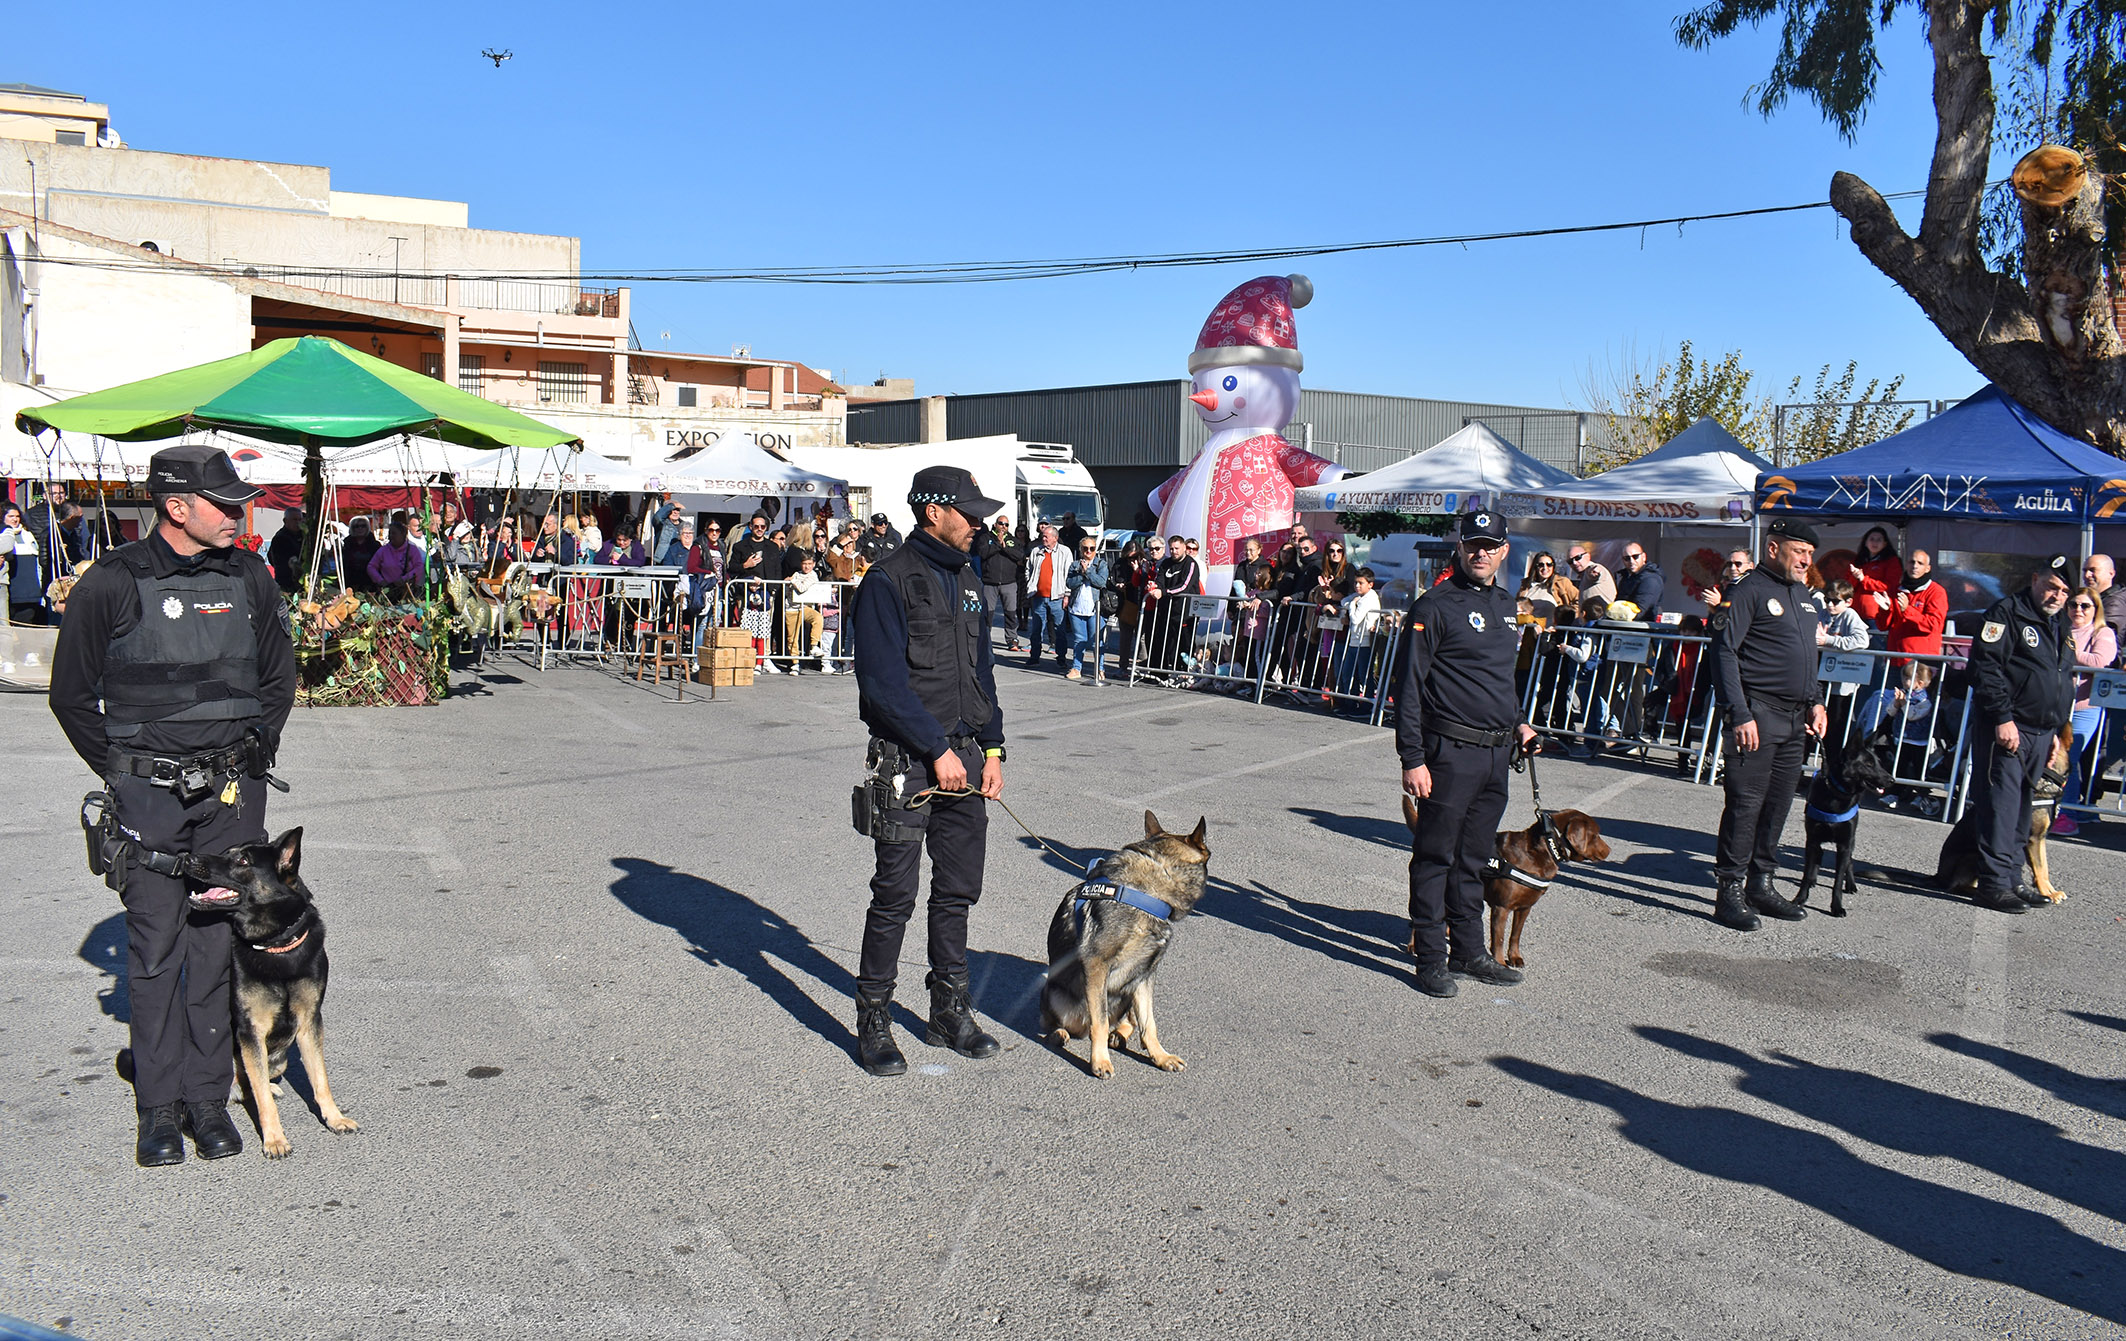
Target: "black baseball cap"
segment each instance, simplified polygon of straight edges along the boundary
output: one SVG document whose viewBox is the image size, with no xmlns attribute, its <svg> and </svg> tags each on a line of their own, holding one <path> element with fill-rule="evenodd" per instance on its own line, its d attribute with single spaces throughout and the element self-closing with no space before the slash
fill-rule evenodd
<svg viewBox="0 0 2126 1341">
<path fill-rule="evenodd" d="M 197 494 L 206 497 L 218 504 L 240 505 L 260 496 L 265 491 L 244 481 L 227 453 L 203 443 L 190 443 L 157 451 L 149 460 L 148 484 L 151 495 Z"/>
<path fill-rule="evenodd" d="M 1820 546 L 1819 534 L 1806 523 L 1796 518 L 1780 517 L 1770 522 L 1765 529 L 1767 538 L 1793 540 L 1815 546 Z"/>
<path fill-rule="evenodd" d="M 1486 509 L 1460 515 L 1457 533 L 1458 540 L 1464 543 L 1486 541 L 1493 545 L 1505 544 L 1507 540 L 1507 529 L 1504 517 L 1498 513 Z"/>
<path fill-rule="evenodd" d="M 978 521 L 1003 509 L 1005 503 L 984 496 L 970 472 L 960 467 L 936 466 L 922 469 L 914 477 L 907 500 L 921 518 L 921 508 L 929 504 L 949 505 Z"/>
</svg>

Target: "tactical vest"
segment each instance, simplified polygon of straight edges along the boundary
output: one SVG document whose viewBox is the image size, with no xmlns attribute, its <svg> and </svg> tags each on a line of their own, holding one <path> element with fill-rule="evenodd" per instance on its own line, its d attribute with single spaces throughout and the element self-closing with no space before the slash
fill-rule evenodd
<svg viewBox="0 0 2126 1341">
<path fill-rule="evenodd" d="M 141 541 L 107 556 L 136 580 L 141 614 L 134 629 L 108 646 L 100 686 L 107 738 L 122 742 L 138 734 L 145 723 L 168 721 L 237 721 L 262 714 L 252 599 L 243 573 L 201 570 L 157 578 Z"/>
<path fill-rule="evenodd" d="M 947 731 L 958 721 L 975 730 L 989 723 L 995 708 L 976 678 L 976 652 L 987 635 L 984 599 L 979 575 L 971 562 L 958 568 L 956 589 L 947 592 L 930 563 L 913 544 L 899 547 L 873 568 L 866 580 L 890 579 L 902 594 L 909 631 L 906 653 L 911 691 Z"/>
</svg>

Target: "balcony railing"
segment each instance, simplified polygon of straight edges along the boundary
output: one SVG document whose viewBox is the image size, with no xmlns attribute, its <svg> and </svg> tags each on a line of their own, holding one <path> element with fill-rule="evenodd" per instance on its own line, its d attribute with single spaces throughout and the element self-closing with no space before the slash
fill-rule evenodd
<svg viewBox="0 0 2126 1341">
<path fill-rule="evenodd" d="M 620 298 L 618 289 L 585 289 L 571 280 L 507 280 L 467 277 L 414 276 L 320 267 L 241 265 L 239 272 L 246 277 L 258 278 L 351 298 L 416 307 L 466 309 L 619 318 Z"/>
</svg>

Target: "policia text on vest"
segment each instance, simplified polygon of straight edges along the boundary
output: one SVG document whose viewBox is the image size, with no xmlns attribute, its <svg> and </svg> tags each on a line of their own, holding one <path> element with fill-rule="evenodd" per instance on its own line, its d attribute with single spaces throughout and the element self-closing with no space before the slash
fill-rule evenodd
<svg viewBox="0 0 2126 1341">
<path fill-rule="evenodd" d="M 139 860 L 142 850 L 166 856 L 212 852 L 265 838 L 265 771 L 294 702 L 295 657 L 278 612 L 279 593 L 263 560 L 233 545 L 242 502 L 255 495 L 223 454 L 197 443 L 156 453 L 149 468 L 161 520 L 147 538 L 110 552 L 80 579 L 69 600 L 54 655 L 50 706 L 78 755 L 105 781 L 117 830 L 132 847 L 110 853 L 124 863 L 118 884 L 126 911 L 135 1095 L 141 1118 L 136 1156 L 143 1165 L 180 1163 L 187 1131 L 203 1158 L 235 1154 L 242 1146 L 224 1108 L 233 1078 L 230 926 L 222 919 L 188 917 L 186 885 L 165 860 Z"/>
<path fill-rule="evenodd" d="M 968 555 L 975 532 L 1005 505 L 983 496 L 967 471 L 937 466 L 917 473 L 908 498 L 920 527 L 871 569 L 856 593 L 852 623 L 860 716 L 872 734 L 853 818 L 874 843 L 875 867 L 864 928 L 858 982 L 858 1058 L 873 1075 L 900 1075 L 906 1063 L 891 1035 L 890 1006 L 905 928 L 915 906 L 921 853 L 927 845 L 933 867 L 928 917 L 930 1013 L 926 1041 L 974 1057 L 994 1056 L 1000 1045 L 977 1025 L 969 998 L 966 953 L 968 913 L 981 894 L 986 847 L 986 797 L 1000 796 L 1005 751 L 980 574 Z"/>
</svg>

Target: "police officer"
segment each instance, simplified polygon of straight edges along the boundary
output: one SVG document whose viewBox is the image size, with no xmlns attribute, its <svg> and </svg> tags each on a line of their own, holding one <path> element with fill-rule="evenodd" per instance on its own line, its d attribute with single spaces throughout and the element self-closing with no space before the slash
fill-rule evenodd
<svg viewBox="0 0 2126 1341">
<path fill-rule="evenodd" d="M 892 527 L 886 514 L 881 512 L 871 516 L 869 528 L 857 539 L 857 550 L 868 563 L 875 566 L 905 543 L 899 532 Z"/>
<path fill-rule="evenodd" d="M 930 467 L 915 474 L 908 500 L 920 527 L 872 568 L 856 592 L 853 629 L 860 716 L 872 733 L 868 761 L 881 803 L 872 825 L 876 862 L 861 951 L 857 1000 L 859 1061 L 873 1075 L 899 1075 L 907 1065 L 891 1034 L 890 1007 L 905 926 L 915 906 L 921 851 L 926 840 L 933 866 L 928 914 L 930 1014 L 925 1041 L 978 1059 L 995 1055 L 1001 1045 L 976 1022 L 969 998 L 966 945 L 968 911 L 980 896 L 986 847 L 986 798 L 1000 797 L 1005 753 L 980 573 L 968 554 L 974 534 L 1004 504 L 982 496 L 973 477 L 962 468 Z M 937 795 L 974 789 L 979 795 Z"/>
<path fill-rule="evenodd" d="M 2020 879 L 2030 821 L 2033 787 L 2048 763 L 2053 738 L 2071 717 L 2077 660 L 2062 612 L 2069 597 L 2072 568 L 2066 555 L 2051 555 L 2031 574 L 2027 589 L 2004 598 L 1987 610 L 1969 655 L 1974 704 L 1973 806 L 1980 865 L 1975 901 L 1983 907 L 2014 914 L 2049 902 Z"/>
<path fill-rule="evenodd" d="M 1522 718 L 1513 675 L 1520 638 L 1514 594 L 1494 580 L 1507 551 L 1505 521 L 1496 513 L 1481 511 L 1462 515 L 1451 576 L 1417 598 L 1408 620 L 1408 647 L 1397 699 L 1397 745 L 1406 793 L 1422 802 L 1410 866 L 1410 916 L 1419 990 L 1437 998 L 1455 996 L 1454 973 L 1499 986 L 1518 984 L 1524 975 L 1490 957 L 1483 936 L 1483 868 L 1495 852 L 1496 834 L 1507 804 L 1507 775 L 1513 749 L 1535 750 L 1535 732 Z"/>
<path fill-rule="evenodd" d="M 297 672 L 272 573 L 258 556 L 234 545 L 245 503 L 261 491 L 242 482 L 228 456 L 202 443 L 155 452 L 148 469 L 157 522 L 147 538 L 112 550 L 76 583 L 55 649 L 49 703 L 75 750 L 106 783 L 120 832 L 132 844 L 127 858 L 105 878 L 121 885 L 127 925 L 131 1048 L 139 1126 L 135 1157 L 143 1167 L 180 1163 L 188 1133 L 202 1159 L 239 1154 L 243 1144 L 225 1109 L 233 1078 L 230 926 L 226 918 L 189 915 L 181 856 L 265 840 L 265 773 L 293 703 Z"/>
<path fill-rule="evenodd" d="M 1763 562 L 1730 585 L 1711 617 L 1715 695 L 1728 718 L 1725 800 L 1717 842 L 1715 920 L 1738 931 L 1753 931 L 1761 925 L 1758 913 L 1784 920 L 1801 920 L 1807 910 L 1779 895 L 1773 886 L 1780 841 L 1806 755 L 1806 736 L 1823 736 L 1827 718 L 1817 674 L 1816 614 L 1806 577 L 1818 540 L 1815 530 L 1797 519 L 1779 517 L 1766 528 Z"/>
</svg>

